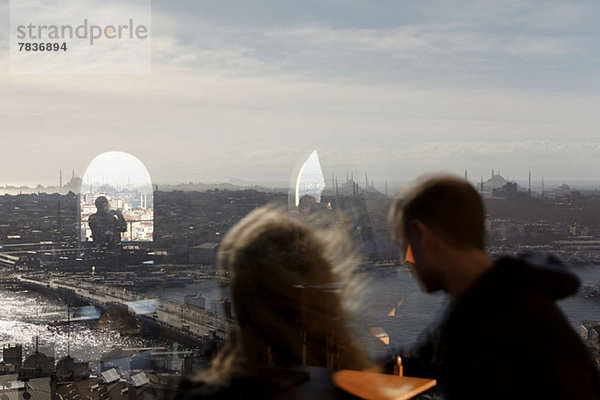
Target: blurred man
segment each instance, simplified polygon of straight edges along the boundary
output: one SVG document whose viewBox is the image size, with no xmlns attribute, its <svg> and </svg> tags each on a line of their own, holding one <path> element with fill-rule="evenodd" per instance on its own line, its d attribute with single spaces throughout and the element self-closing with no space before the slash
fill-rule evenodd
<svg viewBox="0 0 600 400">
<path fill-rule="evenodd" d="M 92 239 L 96 245 L 101 246 L 113 247 L 121 242 L 121 237 L 120 233 L 127 231 L 127 223 L 122 214 L 121 210 L 110 210 L 109 200 L 104 196 L 99 196 L 95 201 L 97 212 L 91 215 L 88 220 L 89 225 L 92 232 Z"/>
<path fill-rule="evenodd" d="M 438 326 L 426 335 L 424 340 L 412 350 L 402 352 L 405 374 L 436 378 L 443 393 L 450 399 L 600 399 L 600 380 L 588 351 L 554 301 L 576 293 L 580 281 L 555 257 L 548 255 L 532 255 L 520 258 L 505 257 L 493 262 L 485 249 L 484 207 L 478 192 L 465 180 L 448 176 L 435 176 L 422 181 L 405 196 L 395 201 L 389 214 L 395 241 L 405 253 L 412 252 L 413 270 L 425 292 L 444 291 L 450 296 L 450 304 Z"/>
</svg>

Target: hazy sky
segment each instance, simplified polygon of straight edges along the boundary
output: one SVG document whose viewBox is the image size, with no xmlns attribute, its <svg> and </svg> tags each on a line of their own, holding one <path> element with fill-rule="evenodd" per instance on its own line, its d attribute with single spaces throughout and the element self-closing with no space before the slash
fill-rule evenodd
<svg viewBox="0 0 600 400">
<path fill-rule="evenodd" d="M 112 151 L 103 153 L 95 157 L 87 168 L 82 178 L 83 185 L 87 188 L 91 185 L 97 185 L 106 182 L 112 185 L 127 186 L 151 186 L 151 179 L 145 167 L 139 160 L 128 153 Z"/>
<path fill-rule="evenodd" d="M 73 167 L 81 177 L 88 163 L 101 151 L 129 151 L 147 165 L 154 182 L 225 181 L 232 177 L 256 181 L 287 181 L 300 159 L 317 148 L 327 179 L 333 171 L 343 178 L 348 170 L 361 177 L 366 170 L 374 180 L 408 179 L 427 171 L 444 170 L 462 174 L 466 168 L 473 179 L 488 176 L 492 168 L 524 181 L 530 168 L 535 178 L 558 179 L 596 179 L 600 177 L 600 4 L 597 0 L 572 2 L 554 1 L 371 1 L 349 0 L 281 1 L 154 1 L 152 7 L 152 75 L 21 75 L 8 73 L 9 1 L 0 0 L 0 183 L 56 184 L 60 167 L 68 177 Z"/>
</svg>

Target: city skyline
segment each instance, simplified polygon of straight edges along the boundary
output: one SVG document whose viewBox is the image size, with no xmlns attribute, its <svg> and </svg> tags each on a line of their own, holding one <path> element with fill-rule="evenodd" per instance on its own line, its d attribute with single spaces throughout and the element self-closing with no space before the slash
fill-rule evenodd
<svg viewBox="0 0 600 400">
<path fill-rule="evenodd" d="M 492 169 L 493 174 L 503 177 L 507 182 L 517 183 L 521 191 L 526 191 L 531 183 L 532 193 L 540 193 L 545 187 L 546 191 L 556 189 L 565 185 L 574 190 L 600 190 L 600 180 L 596 179 L 582 180 L 557 179 L 553 177 L 547 177 L 534 175 L 529 183 L 527 171 L 516 175 L 504 174 L 500 169 L 494 173 Z M 325 190 L 333 190 L 335 187 L 334 178 L 340 185 L 349 181 L 355 181 L 360 189 L 365 187 L 364 174 L 368 174 L 368 186 L 373 187 L 382 193 L 388 188 L 388 194 L 392 195 L 405 185 L 409 185 L 416 178 L 408 180 L 372 178 L 367 171 L 347 171 L 341 174 L 335 171 L 326 175 L 325 180 Z M 254 180 L 244 180 L 233 177 L 225 181 L 192 181 L 152 182 L 152 190 L 165 186 L 170 190 L 175 187 L 194 186 L 208 186 L 204 190 L 208 190 L 213 186 L 221 186 L 234 188 L 257 187 L 265 189 L 288 189 L 294 187 L 293 180 L 284 181 Z M 0 182 L 0 195 L 2 189 L 43 189 L 57 190 L 61 188 L 59 176 L 56 182 L 47 185 L 35 184 Z M 109 187 L 115 190 L 134 189 L 147 191 L 150 187 L 148 183 L 135 184 L 131 183 L 118 183 L 107 181 L 91 181 L 92 187 Z M 487 176 L 473 177 L 466 169 L 465 172 L 469 175 L 466 179 L 478 188 L 482 180 L 486 183 L 492 176 L 489 171 Z M 87 191 L 88 183 L 82 181 L 82 190 Z M 63 182 L 62 190 L 66 189 L 66 184 Z M 82 179 L 75 173 L 75 179 Z"/>
</svg>

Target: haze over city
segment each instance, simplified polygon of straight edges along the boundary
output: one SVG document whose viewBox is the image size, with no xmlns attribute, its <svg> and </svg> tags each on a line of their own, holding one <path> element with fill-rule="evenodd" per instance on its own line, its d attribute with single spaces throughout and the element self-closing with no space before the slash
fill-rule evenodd
<svg viewBox="0 0 600 400">
<path fill-rule="evenodd" d="M 531 168 L 537 180 L 542 176 L 565 181 L 595 180 L 600 162 L 598 67 L 600 55 L 597 45 L 599 4 L 590 0 L 569 5 L 559 1 L 487 2 L 483 3 L 427 1 L 416 3 L 340 1 L 313 2 L 263 1 L 254 6 L 241 1 L 221 3 L 187 1 L 152 4 L 152 74 L 139 75 L 50 74 L 9 74 L 9 1 L 0 0 L 0 130 L 2 145 L 0 184 L 55 185 L 60 167 L 68 175 L 73 167 L 81 177 L 92 158 L 105 151 L 127 151 L 145 163 L 155 183 L 227 181 L 233 177 L 249 181 L 287 182 L 294 167 L 313 149 L 318 149 L 325 175 L 368 171 L 373 180 L 405 180 L 428 171 L 446 170 L 462 175 L 467 168 L 473 180 L 489 176 L 491 167 L 524 183 Z"/>
</svg>

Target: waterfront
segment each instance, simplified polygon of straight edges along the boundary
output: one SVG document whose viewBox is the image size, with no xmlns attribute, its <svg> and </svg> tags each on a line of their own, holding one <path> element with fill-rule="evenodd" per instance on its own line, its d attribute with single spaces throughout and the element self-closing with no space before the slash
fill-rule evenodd
<svg viewBox="0 0 600 400">
<path fill-rule="evenodd" d="M 70 334 L 65 327 L 49 327 L 49 323 L 55 320 L 65 320 L 67 311 L 65 305 L 57 300 L 47 298 L 31 291 L 0 291 L 0 344 L 23 343 L 25 354 L 33 353 L 35 346 L 35 337 L 39 336 L 40 350 L 59 359 L 67 355 L 67 342 L 70 341 L 71 356 L 85 361 L 96 360 L 113 349 L 152 346 L 158 344 L 146 339 L 121 337 L 117 332 L 95 330 L 84 324 L 71 324 Z M 422 293 L 408 270 L 382 269 L 356 273 L 356 278 L 364 287 L 351 299 L 355 307 L 353 314 L 353 326 L 357 335 L 373 356 L 382 355 L 384 348 L 370 333 L 370 328 L 382 326 L 388 332 L 393 345 L 407 344 L 416 340 L 420 333 L 440 314 L 447 302 L 443 294 L 430 295 Z M 579 333 L 582 320 L 600 320 L 600 299 L 588 299 L 579 293 L 559 303 L 574 329 Z M 184 288 L 171 288 L 158 291 L 153 295 L 172 300 L 183 301 L 184 295 L 201 293 L 205 296 L 207 308 L 221 297 L 219 285 L 215 280 L 207 280 L 186 285 Z M 585 266 L 574 268 L 584 285 L 595 285 L 600 279 L 600 266 Z M 387 316 L 396 307 L 395 317 Z"/>
</svg>

